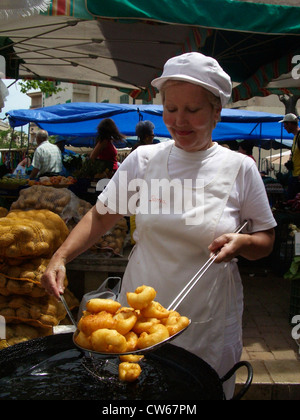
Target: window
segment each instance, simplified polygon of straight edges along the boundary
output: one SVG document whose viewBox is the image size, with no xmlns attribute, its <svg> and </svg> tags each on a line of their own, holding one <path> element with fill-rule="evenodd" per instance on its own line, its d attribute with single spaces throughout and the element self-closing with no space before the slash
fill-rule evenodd
<svg viewBox="0 0 300 420">
<path fill-rule="evenodd" d="M 129 95 L 125 94 L 124 94 L 120 96 L 120 104 L 129 104 Z"/>
</svg>

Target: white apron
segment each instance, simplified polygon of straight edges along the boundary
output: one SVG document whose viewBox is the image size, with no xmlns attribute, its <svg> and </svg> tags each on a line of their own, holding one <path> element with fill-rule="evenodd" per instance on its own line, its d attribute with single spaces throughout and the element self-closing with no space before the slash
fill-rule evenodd
<svg viewBox="0 0 300 420">
<path fill-rule="evenodd" d="M 219 222 L 244 157 L 242 154 L 229 153 L 225 148 L 224 159 L 211 181 L 203 187 L 198 188 L 197 193 L 199 197 L 204 197 L 202 203 L 204 210 L 202 219 L 198 225 L 186 225 L 186 216 L 193 217 L 199 209 L 191 208 L 184 209 L 183 214 L 162 214 L 162 207 L 167 205 L 165 198 L 154 197 L 150 188 L 148 188 L 148 200 L 151 205 L 157 206 L 154 212 L 159 214 L 136 214 L 136 226 L 138 233 L 138 241 L 130 257 L 124 277 L 120 296 L 122 304 L 126 305 L 126 292 L 133 291 L 139 286 L 144 284 L 154 287 L 157 292 L 156 300 L 167 307 L 209 257 L 208 247 L 215 237 L 215 229 Z M 212 264 L 207 272 L 177 309 L 182 314 L 192 319 L 192 325 L 177 339 L 173 343 L 199 356 L 217 370 L 221 362 L 224 339 L 225 315 L 232 279 L 230 273 L 230 264 Z M 168 161 L 173 143 L 162 153 L 155 153 L 148 163 L 145 178 L 149 187 L 152 179 L 169 179 L 168 170 Z M 173 209 L 175 197 L 171 192 L 170 197 L 170 208 Z"/>
</svg>

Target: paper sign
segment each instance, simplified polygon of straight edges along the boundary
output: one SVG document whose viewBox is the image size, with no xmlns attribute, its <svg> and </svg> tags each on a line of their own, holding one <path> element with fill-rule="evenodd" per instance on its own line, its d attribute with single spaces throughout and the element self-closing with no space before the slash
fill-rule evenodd
<svg viewBox="0 0 300 420">
<path fill-rule="evenodd" d="M 295 235 L 295 255 L 298 256 L 300 255 L 300 232 L 296 232 Z"/>
</svg>

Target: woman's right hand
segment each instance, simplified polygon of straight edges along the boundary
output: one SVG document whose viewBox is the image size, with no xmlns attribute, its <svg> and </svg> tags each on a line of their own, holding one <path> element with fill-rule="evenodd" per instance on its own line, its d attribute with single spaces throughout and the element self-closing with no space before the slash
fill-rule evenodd
<svg viewBox="0 0 300 420">
<path fill-rule="evenodd" d="M 64 293 L 64 282 L 66 274 L 65 262 L 64 259 L 51 259 L 48 266 L 41 279 L 41 283 L 42 287 L 44 287 L 48 294 L 53 296 L 60 300 L 60 295 Z"/>
</svg>

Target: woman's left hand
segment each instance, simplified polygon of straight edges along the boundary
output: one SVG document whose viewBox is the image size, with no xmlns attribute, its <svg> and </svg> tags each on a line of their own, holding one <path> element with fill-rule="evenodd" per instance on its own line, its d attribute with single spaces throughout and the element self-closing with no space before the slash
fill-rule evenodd
<svg viewBox="0 0 300 420">
<path fill-rule="evenodd" d="M 234 258 L 239 255 L 241 250 L 245 245 L 246 240 L 245 236 L 249 236 L 250 235 L 245 235 L 233 233 L 228 233 L 230 234 L 225 234 L 215 239 L 212 243 L 208 248 L 212 254 L 219 254 L 215 261 L 216 263 L 227 262 L 231 261 Z"/>
<path fill-rule="evenodd" d="M 256 260 L 267 256 L 272 252 L 275 235 L 274 229 L 252 233 L 250 234 L 228 233 L 216 238 L 208 248 L 212 254 L 219 254 L 215 261 L 216 263 L 227 262 L 238 256 L 241 256 L 249 260 Z"/>
</svg>

